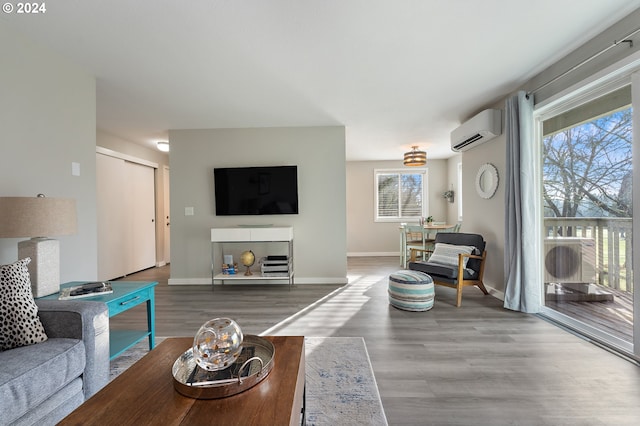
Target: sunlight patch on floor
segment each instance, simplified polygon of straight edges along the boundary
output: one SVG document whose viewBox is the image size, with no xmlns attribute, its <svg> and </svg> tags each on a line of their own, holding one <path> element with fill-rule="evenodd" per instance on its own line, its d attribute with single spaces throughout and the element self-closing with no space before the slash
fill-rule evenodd
<svg viewBox="0 0 640 426">
<path fill-rule="evenodd" d="M 379 275 L 349 275 L 347 285 L 336 290 L 293 315 L 261 333 L 261 335 L 287 334 L 287 328 L 295 329 L 295 334 L 302 334 L 300 328 L 309 329 L 321 327 L 323 332 L 321 337 L 327 337 L 332 335 L 334 331 L 345 325 L 371 298 L 365 294 L 369 289 L 386 277 Z"/>
</svg>

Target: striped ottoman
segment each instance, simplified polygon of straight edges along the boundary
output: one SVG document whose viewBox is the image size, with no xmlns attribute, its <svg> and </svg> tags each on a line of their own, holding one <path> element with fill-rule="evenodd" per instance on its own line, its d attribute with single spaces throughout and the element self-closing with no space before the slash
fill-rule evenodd
<svg viewBox="0 0 640 426">
<path fill-rule="evenodd" d="M 400 270 L 390 275 L 388 289 L 389 299 L 389 303 L 396 308 L 409 311 L 426 311 L 431 309 L 434 303 L 435 295 L 433 280 L 429 275 L 419 271 L 409 270 Z"/>
</svg>

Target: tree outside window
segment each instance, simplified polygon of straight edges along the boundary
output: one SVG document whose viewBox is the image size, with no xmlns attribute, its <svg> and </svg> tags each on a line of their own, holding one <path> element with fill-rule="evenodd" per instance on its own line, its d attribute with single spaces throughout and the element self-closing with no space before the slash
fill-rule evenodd
<svg viewBox="0 0 640 426">
<path fill-rule="evenodd" d="M 631 197 L 632 183 L 632 110 L 630 106 L 557 132 L 544 137 L 543 173 L 544 181 L 543 190 L 545 217 L 632 217 L 632 201 Z"/>
<path fill-rule="evenodd" d="M 426 215 L 426 169 L 409 171 L 375 170 L 376 206 L 375 219 L 379 221 L 410 220 L 415 220 Z"/>
</svg>

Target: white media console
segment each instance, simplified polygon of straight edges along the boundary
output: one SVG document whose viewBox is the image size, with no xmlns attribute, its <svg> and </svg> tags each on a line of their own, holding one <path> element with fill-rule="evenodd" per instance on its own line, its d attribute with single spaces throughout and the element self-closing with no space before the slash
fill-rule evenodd
<svg viewBox="0 0 640 426">
<path fill-rule="evenodd" d="M 224 285 L 224 281 L 231 280 L 288 280 L 290 288 L 294 282 L 293 253 L 293 227 L 240 227 L 216 228 L 211 228 L 211 282 L 213 287 L 215 280 L 220 280 Z M 219 273 L 215 271 L 220 271 L 223 262 L 224 248 L 220 249 L 217 267 L 216 262 L 216 249 L 218 245 L 222 245 L 226 243 L 251 243 L 267 243 L 274 242 L 287 244 L 288 252 L 287 258 L 289 266 L 286 275 L 266 276 L 259 272 L 254 272 L 254 275 L 246 276 L 241 270 L 234 275 Z"/>
</svg>

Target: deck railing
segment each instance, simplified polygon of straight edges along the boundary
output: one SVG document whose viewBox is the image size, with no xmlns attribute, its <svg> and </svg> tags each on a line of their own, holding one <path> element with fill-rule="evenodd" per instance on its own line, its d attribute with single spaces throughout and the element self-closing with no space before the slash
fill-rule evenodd
<svg viewBox="0 0 640 426">
<path fill-rule="evenodd" d="M 596 270 L 596 280 L 599 284 L 616 289 L 633 293 L 632 254 L 632 218 L 558 218 L 544 218 L 544 238 L 574 237 L 589 238 L 595 240 L 596 256 L 595 266 Z"/>
</svg>

